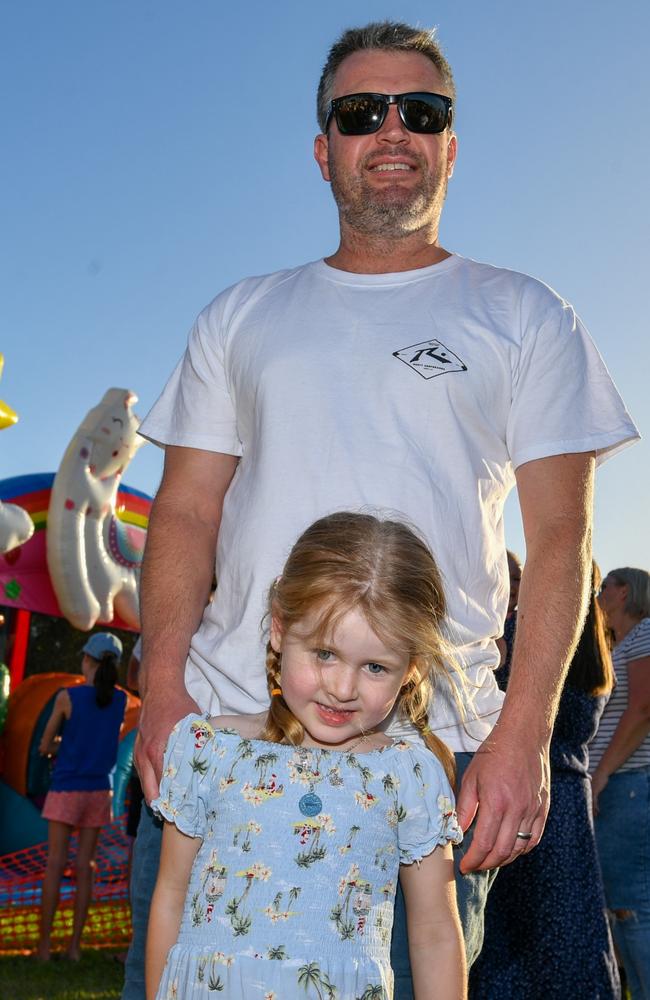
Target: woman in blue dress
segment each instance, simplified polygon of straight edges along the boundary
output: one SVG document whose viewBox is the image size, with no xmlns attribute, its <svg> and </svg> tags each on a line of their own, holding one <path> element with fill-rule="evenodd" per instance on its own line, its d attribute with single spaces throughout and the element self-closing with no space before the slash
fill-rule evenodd
<svg viewBox="0 0 650 1000">
<path fill-rule="evenodd" d="M 152 805 L 166 819 L 158 880 L 153 898 L 147 944 L 147 1000 L 197 1000 L 221 993 L 230 1000 L 353 1000 L 389 1000 L 393 995 L 390 948 L 395 890 L 400 878 L 406 902 L 410 953 L 416 1000 L 463 1000 L 466 996 L 464 949 L 456 904 L 451 846 L 462 838 L 452 803 L 453 757 L 427 726 L 432 674 L 442 681 L 447 650 L 440 634 L 445 608 L 439 573 L 427 547 L 406 525 L 361 514 L 339 513 L 319 520 L 300 537 L 270 595 L 270 631 L 266 668 L 271 705 L 267 714 L 212 718 L 190 715 L 178 724 L 169 739 L 159 797 Z M 413 725 L 413 741 L 391 741 L 380 728 L 395 706 Z"/>
<path fill-rule="evenodd" d="M 551 806 L 543 837 L 536 849 L 500 870 L 487 899 L 484 946 L 470 976 L 470 998 L 477 1000 L 611 1000 L 620 997 L 620 985 L 606 913 L 602 882 L 595 844 L 588 773 L 588 746 L 595 733 L 614 680 L 603 616 L 595 598 L 600 584 L 600 571 L 594 562 L 592 573 L 592 592 L 586 622 L 563 689 L 551 744 Z M 496 676 L 504 690 L 508 679 L 501 669 Z"/>
</svg>

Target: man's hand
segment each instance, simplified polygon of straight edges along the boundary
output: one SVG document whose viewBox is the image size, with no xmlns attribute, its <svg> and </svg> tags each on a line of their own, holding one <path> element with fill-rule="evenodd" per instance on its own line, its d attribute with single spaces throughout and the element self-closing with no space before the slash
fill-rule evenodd
<svg viewBox="0 0 650 1000">
<path fill-rule="evenodd" d="M 146 801 L 150 803 L 158 795 L 164 752 L 169 735 L 176 722 L 190 713 L 200 713 L 200 709 L 184 688 L 177 691 L 170 691 L 163 686 L 157 688 L 152 684 L 143 703 L 138 724 L 138 733 L 135 745 L 135 761 Z"/>
<path fill-rule="evenodd" d="M 550 803 L 550 772 L 548 748 L 526 746 L 523 739 L 518 740 L 499 732 L 497 727 L 475 755 L 464 776 L 458 798 L 457 810 L 461 827 L 466 831 L 477 815 L 472 843 L 461 863 L 461 872 L 495 868 L 509 863 L 521 854 L 534 848 L 541 839 Z M 517 832 L 532 833 L 531 839 L 516 838 Z"/>
</svg>

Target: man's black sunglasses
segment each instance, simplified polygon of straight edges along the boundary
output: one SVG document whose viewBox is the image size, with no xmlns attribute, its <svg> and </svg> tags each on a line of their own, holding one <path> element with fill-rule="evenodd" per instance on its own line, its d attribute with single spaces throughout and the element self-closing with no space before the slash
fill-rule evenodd
<svg viewBox="0 0 650 1000">
<path fill-rule="evenodd" d="M 363 135 L 375 133 L 381 128 L 386 118 L 390 104 L 396 104 L 402 122 L 409 131 L 422 134 L 439 134 L 451 123 L 452 113 L 452 100 L 445 95 L 423 92 L 413 92 L 396 95 L 390 95 L 371 93 L 362 93 L 343 96 L 332 100 L 329 107 L 325 128 L 326 133 L 333 116 L 342 135 Z"/>
</svg>

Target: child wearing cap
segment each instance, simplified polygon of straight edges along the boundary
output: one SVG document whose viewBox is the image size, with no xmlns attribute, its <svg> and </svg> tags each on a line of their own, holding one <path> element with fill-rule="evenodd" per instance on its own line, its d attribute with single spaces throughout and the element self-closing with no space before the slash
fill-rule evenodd
<svg viewBox="0 0 650 1000">
<path fill-rule="evenodd" d="M 67 863 L 70 836 L 75 828 L 79 830 L 76 864 L 76 890 L 72 938 L 66 952 L 67 958 L 77 961 L 80 957 L 81 937 L 91 899 L 95 852 L 101 827 L 111 821 L 111 789 L 109 776 L 117 760 L 119 736 L 126 705 L 126 693 L 116 688 L 118 666 L 122 653 L 122 644 L 116 636 L 106 632 L 92 634 L 83 647 L 82 672 L 85 684 L 62 689 L 57 695 L 39 746 L 40 755 L 50 755 L 56 751 L 56 762 L 42 814 L 48 821 L 48 858 L 42 890 L 40 931 L 36 955 L 41 961 L 49 960 L 51 930 L 58 900 L 61 879 Z M 62 736 L 57 735 L 63 724 Z"/>
</svg>

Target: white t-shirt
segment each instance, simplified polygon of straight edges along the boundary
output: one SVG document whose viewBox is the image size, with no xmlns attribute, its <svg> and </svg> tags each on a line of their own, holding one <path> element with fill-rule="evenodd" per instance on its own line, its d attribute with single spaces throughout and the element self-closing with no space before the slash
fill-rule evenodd
<svg viewBox="0 0 650 1000">
<path fill-rule="evenodd" d="M 499 659 L 494 640 L 502 631 L 509 591 L 502 518 L 503 507 L 519 464 L 550 455 L 595 450 L 600 460 L 638 436 L 601 359 L 571 307 L 546 286 L 531 277 L 453 256 L 430 267 L 393 274 L 355 274 L 334 269 L 321 260 L 268 276 L 247 279 L 222 293 L 198 316 L 184 356 L 141 428 L 141 434 L 156 442 L 242 456 L 225 499 L 216 557 L 217 592 L 193 638 L 186 669 L 186 688 L 204 711 L 231 713 L 258 712 L 268 704 L 261 626 L 270 584 L 281 571 L 293 542 L 314 519 L 337 510 L 379 509 L 409 519 L 427 538 L 444 578 L 449 611 L 449 630 L 465 667 L 469 721 L 459 725 L 454 702 L 439 695 L 432 708 L 432 725 L 454 750 L 474 750 L 496 721 L 502 698 L 491 672 Z"/>
</svg>

